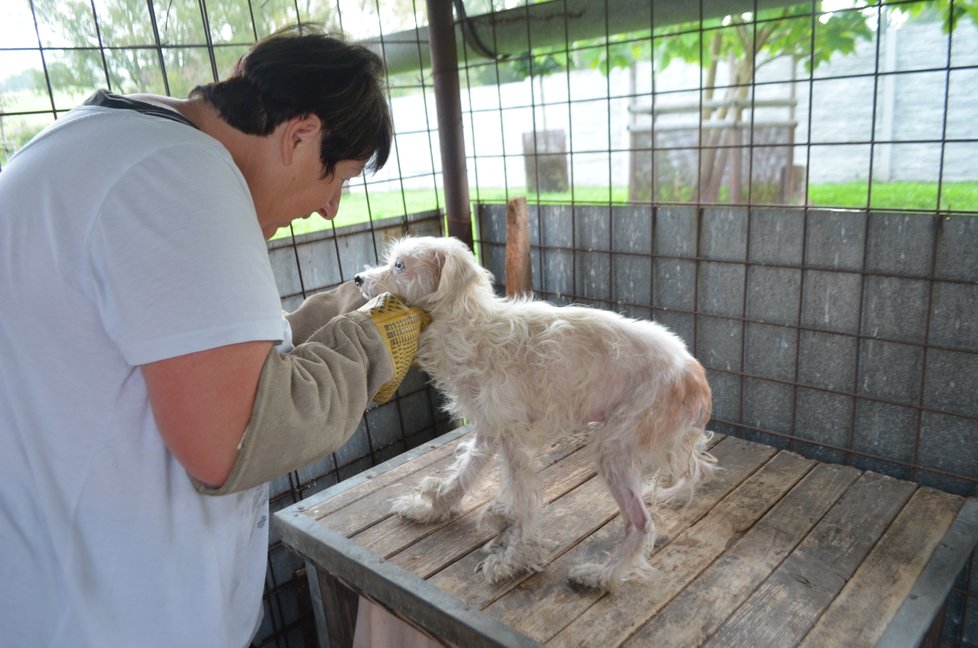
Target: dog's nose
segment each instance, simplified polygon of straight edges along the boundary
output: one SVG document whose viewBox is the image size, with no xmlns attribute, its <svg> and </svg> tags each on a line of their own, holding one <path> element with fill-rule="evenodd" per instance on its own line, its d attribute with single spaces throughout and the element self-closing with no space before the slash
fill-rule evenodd
<svg viewBox="0 0 978 648">
<path fill-rule="evenodd" d="M 357 274 L 354 278 L 354 282 L 357 286 L 361 286 L 363 282 L 363 279 L 361 275 Z"/>
</svg>

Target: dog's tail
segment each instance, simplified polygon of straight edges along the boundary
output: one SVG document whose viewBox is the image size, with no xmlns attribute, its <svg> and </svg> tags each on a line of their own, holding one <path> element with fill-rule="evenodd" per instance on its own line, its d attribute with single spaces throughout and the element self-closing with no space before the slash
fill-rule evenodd
<svg viewBox="0 0 978 648">
<path fill-rule="evenodd" d="M 695 359 L 691 359 L 681 377 L 673 383 L 667 399 L 668 412 L 664 419 L 672 429 L 670 436 L 673 440 L 656 476 L 655 484 L 668 484 L 664 487 L 655 486 L 655 501 L 659 503 L 671 501 L 682 495 L 687 501 L 692 499 L 696 486 L 712 476 L 717 467 L 717 460 L 707 450 L 713 434 L 705 429 L 712 413 L 712 394 L 702 366 Z"/>
</svg>

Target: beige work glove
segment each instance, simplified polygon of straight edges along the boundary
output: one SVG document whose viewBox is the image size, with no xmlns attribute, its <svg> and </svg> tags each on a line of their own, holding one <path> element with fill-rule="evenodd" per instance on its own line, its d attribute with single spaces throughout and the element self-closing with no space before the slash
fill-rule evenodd
<svg viewBox="0 0 978 648">
<path fill-rule="evenodd" d="M 430 322 L 430 316 L 424 311 L 418 308 L 408 306 L 401 297 L 388 293 L 382 293 L 357 310 L 367 313 L 380 332 L 391 356 L 394 368 L 394 378 L 382 386 L 373 398 L 374 403 L 383 404 L 391 399 L 413 363 L 419 347 L 419 336 Z"/>
<path fill-rule="evenodd" d="M 292 343 L 295 347 L 305 342 L 319 329 L 332 319 L 338 315 L 350 312 L 363 306 L 367 300 L 363 296 L 360 290 L 352 281 L 348 281 L 331 290 L 314 294 L 305 299 L 299 307 L 294 312 L 285 314 L 292 332 Z"/>
<path fill-rule="evenodd" d="M 251 418 L 238 447 L 238 454 L 229 479 L 221 487 L 212 487 L 191 478 L 198 491 L 208 495 L 220 495 L 241 491 L 318 460 L 341 447 L 355 431 L 371 398 L 380 404 L 392 397 L 414 360 L 420 334 L 431 319 L 422 310 L 408 306 L 398 297 L 385 293 L 356 310 L 334 317 L 287 354 L 271 349 L 263 366 Z"/>
</svg>

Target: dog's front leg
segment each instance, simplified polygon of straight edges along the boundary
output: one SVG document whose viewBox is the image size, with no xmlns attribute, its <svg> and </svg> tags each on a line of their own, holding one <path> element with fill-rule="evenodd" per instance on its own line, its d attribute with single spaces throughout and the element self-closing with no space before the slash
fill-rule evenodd
<svg viewBox="0 0 978 648">
<path fill-rule="evenodd" d="M 456 511 L 464 496 L 468 492 L 478 483 L 495 451 L 491 442 L 483 435 L 476 433 L 473 438 L 460 444 L 456 452 L 456 461 L 444 479 L 431 476 L 423 478 L 415 492 L 395 499 L 392 504 L 392 512 L 405 518 L 422 523 L 430 523 L 446 520 Z"/>
<path fill-rule="evenodd" d="M 478 567 L 490 582 L 497 582 L 524 572 L 535 572 L 543 569 L 553 545 L 540 538 L 538 529 L 540 513 L 542 506 L 537 467 L 536 455 L 519 435 L 505 435 L 501 443 L 502 467 L 500 487 L 496 500 L 487 513 L 504 521 L 504 527 L 498 536 L 488 543 L 485 548 L 490 553 Z"/>
</svg>

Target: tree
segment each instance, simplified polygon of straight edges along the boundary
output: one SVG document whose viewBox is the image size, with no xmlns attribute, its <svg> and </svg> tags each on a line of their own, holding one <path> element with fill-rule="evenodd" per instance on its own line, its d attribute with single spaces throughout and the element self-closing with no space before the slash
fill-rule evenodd
<svg viewBox="0 0 978 648">
<path fill-rule="evenodd" d="M 739 146 L 746 144 L 738 138 L 753 103 L 758 70 L 786 58 L 810 72 L 836 55 L 852 54 L 860 41 L 870 41 L 889 17 L 905 14 L 921 19 L 941 19 L 945 32 L 953 30 L 962 19 L 969 18 L 978 25 L 978 0 L 943 0 L 867 7 L 865 2 L 813 2 L 689 23 L 569 44 L 565 50 L 541 50 L 519 57 L 520 65 L 511 65 L 514 74 L 542 75 L 566 67 L 598 69 L 606 74 L 617 68 L 633 68 L 638 61 L 652 61 L 656 71 L 662 71 L 677 59 L 702 67 L 699 125 L 695 146 L 699 153 L 699 165 L 691 172 L 698 176 L 681 191 L 673 187 L 660 187 L 668 198 L 714 202 L 720 199 L 726 177 L 730 199 L 738 199 L 744 188 L 733 176 L 741 163 Z M 753 186 L 754 202 L 777 198 L 777 188 Z"/>
</svg>

